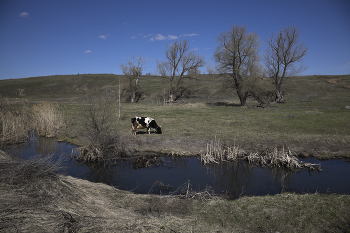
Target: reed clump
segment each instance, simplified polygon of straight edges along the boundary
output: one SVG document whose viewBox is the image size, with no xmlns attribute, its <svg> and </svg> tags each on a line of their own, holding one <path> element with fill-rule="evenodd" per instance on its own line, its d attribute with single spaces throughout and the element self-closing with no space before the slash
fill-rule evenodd
<svg viewBox="0 0 350 233">
<path fill-rule="evenodd" d="M 235 145 L 232 147 L 224 147 L 219 140 L 216 139 L 207 144 L 206 152 L 201 155 L 201 161 L 204 165 L 209 164 L 224 162 L 232 162 L 240 160 L 245 160 L 251 165 L 278 167 L 282 167 L 291 170 L 305 169 L 322 171 L 321 164 L 314 164 L 301 161 L 289 150 L 285 150 L 284 146 L 281 151 L 276 148 L 272 151 L 267 150 L 263 153 L 255 152 L 247 152 L 240 148 Z"/>
<path fill-rule="evenodd" d="M 23 142 L 28 139 L 31 123 L 30 116 L 27 105 L 24 103 L 20 105 L 18 104 L 15 105 L 10 103 L 7 101 L 1 101 L 0 106 L 0 145 L 9 144 L 14 144 Z"/>
<path fill-rule="evenodd" d="M 33 126 L 37 134 L 41 136 L 49 137 L 53 137 L 56 136 L 60 129 L 65 126 L 64 115 L 62 109 L 56 104 L 45 102 L 32 106 L 33 118 Z"/>
</svg>

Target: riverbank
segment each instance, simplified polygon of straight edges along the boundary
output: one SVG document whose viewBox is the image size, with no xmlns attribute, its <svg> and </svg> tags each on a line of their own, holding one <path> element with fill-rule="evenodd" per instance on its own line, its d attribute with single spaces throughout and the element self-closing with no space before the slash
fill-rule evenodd
<svg viewBox="0 0 350 233">
<path fill-rule="evenodd" d="M 22 176 L 26 170 L 23 161 L 15 160 L 0 150 L 0 194 L 0 217 L 0 229 L 6 232 L 126 232 L 274 232 L 346 232 L 350 227 L 350 195 L 309 193 L 305 194 L 283 193 L 272 196 L 249 197 L 243 196 L 235 200 L 229 200 L 224 196 L 216 196 L 209 193 L 185 193 L 177 196 L 141 195 L 119 190 L 110 186 L 53 173 L 46 174 L 47 169 L 43 169 L 34 175 L 27 175 L 24 181 Z M 12 173 L 10 177 L 6 177 L 9 168 L 22 173 Z M 42 164 L 52 168 L 52 163 Z M 28 163 L 36 164 L 34 160 Z M 16 169 L 19 165 L 23 169 Z"/>
</svg>

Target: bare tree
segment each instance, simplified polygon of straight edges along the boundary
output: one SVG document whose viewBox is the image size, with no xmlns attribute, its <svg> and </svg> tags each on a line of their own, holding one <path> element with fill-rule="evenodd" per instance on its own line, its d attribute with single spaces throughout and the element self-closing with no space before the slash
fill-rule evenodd
<svg viewBox="0 0 350 233">
<path fill-rule="evenodd" d="M 195 54 L 195 50 L 189 50 L 188 40 L 184 40 L 182 41 L 176 41 L 170 45 L 166 45 L 167 48 L 165 52 L 166 57 L 166 61 L 157 61 L 157 71 L 162 77 L 168 81 L 169 85 L 169 101 L 175 100 L 181 96 L 181 85 L 185 75 L 192 71 L 204 66 L 204 56 L 199 55 Z"/>
<path fill-rule="evenodd" d="M 90 91 L 86 96 L 84 107 L 84 111 L 82 113 L 80 122 L 81 126 L 81 134 L 85 142 L 85 146 L 79 147 L 77 157 L 78 160 L 103 162 L 115 157 L 124 153 L 122 143 L 118 134 L 115 129 L 115 99 L 116 97 L 114 92 L 110 90 L 104 90 L 101 94 L 101 90 L 95 89 L 97 90 Z"/>
<path fill-rule="evenodd" d="M 145 59 L 144 59 L 140 56 L 139 55 L 136 59 L 133 55 L 130 59 L 128 59 L 126 64 L 121 64 L 120 67 L 122 71 L 126 77 L 128 81 L 128 85 L 130 90 L 130 99 L 131 103 L 137 102 L 140 98 L 141 94 L 138 82 L 142 74 L 143 66 L 145 63 Z"/>
<path fill-rule="evenodd" d="M 206 69 L 207 73 L 211 75 L 212 74 L 214 74 L 214 68 L 211 63 L 212 62 L 207 62 L 206 67 Z"/>
<path fill-rule="evenodd" d="M 196 77 L 201 74 L 201 70 L 197 67 L 196 68 L 189 70 L 188 73 L 189 76 L 193 76 Z"/>
<path fill-rule="evenodd" d="M 228 76 L 231 86 L 236 89 L 241 105 L 245 107 L 247 98 L 251 96 L 251 87 L 254 80 L 253 78 L 257 69 L 255 68 L 259 60 L 259 49 L 260 45 L 259 40 L 259 36 L 255 33 L 248 33 L 246 30 L 246 26 L 241 26 L 235 25 L 228 31 L 220 34 L 217 39 L 218 45 L 214 54 L 214 58 L 217 65 L 217 69 L 220 75 Z"/>
<path fill-rule="evenodd" d="M 299 30 L 295 27 L 288 27 L 281 30 L 275 35 L 272 34 L 266 41 L 269 47 L 265 50 L 264 61 L 267 71 L 268 76 L 272 78 L 275 85 L 276 91 L 276 102 L 283 102 L 283 92 L 282 85 L 285 78 L 290 77 L 303 71 L 307 68 L 301 64 L 304 58 L 307 54 L 308 49 L 305 45 L 304 42 L 300 42 L 299 35 Z"/>
</svg>

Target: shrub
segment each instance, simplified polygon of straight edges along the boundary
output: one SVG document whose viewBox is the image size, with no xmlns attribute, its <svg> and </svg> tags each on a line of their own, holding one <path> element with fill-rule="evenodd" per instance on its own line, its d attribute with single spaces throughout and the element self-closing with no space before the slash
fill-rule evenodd
<svg viewBox="0 0 350 233">
<path fill-rule="evenodd" d="M 81 129 L 81 133 L 85 141 L 85 146 L 78 148 L 78 155 L 76 156 L 78 160 L 97 162 L 104 162 L 119 155 L 124 155 L 124 150 L 119 136 L 116 132 L 116 114 L 115 109 L 116 97 L 112 91 L 105 90 L 102 94 L 97 90 L 89 93 L 86 97 L 81 122 L 82 124 Z"/>
</svg>

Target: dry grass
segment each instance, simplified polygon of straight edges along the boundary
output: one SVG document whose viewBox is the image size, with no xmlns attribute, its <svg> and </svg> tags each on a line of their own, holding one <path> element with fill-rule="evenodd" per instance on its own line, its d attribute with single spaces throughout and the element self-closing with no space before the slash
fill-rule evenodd
<svg viewBox="0 0 350 233">
<path fill-rule="evenodd" d="M 216 139 L 207 144 L 206 152 L 201 154 L 201 161 L 204 165 L 212 163 L 227 162 L 231 162 L 241 160 L 246 160 L 249 164 L 262 166 L 281 167 L 291 170 L 296 170 L 305 168 L 311 170 L 317 169 L 318 171 L 322 171 L 321 164 L 316 164 L 306 163 L 301 161 L 289 150 L 285 150 L 283 146 L 282 151 L 275 148 L 271 152 L 267 150 L 263 153 L 254 152 L 247 152 L 237 146 L 224 148 L 220 141 Z"/>
<path fill-rule="evenodd" d="M 56 104 L 45 102 L 43 102 L 43 103 L 35 105 L 32 107 L 33 115 L 33 123 L 35 130 L 39 135 L 48 137 L 52 137 L 56 136 L 60 129 L 65 126 L 64 118 L 62 109 Z"/>
<path fill-rule="evenodd" d="M 12 144 L 24 142 L 28 137 L 28 133 L 30 130 L 30 118 L 26 104 L 22 104 L 19 106 L 12 105 L 6 101 L 5 102 L 1 101 L 0 106 L 0 144 Z"/>
</svg>

